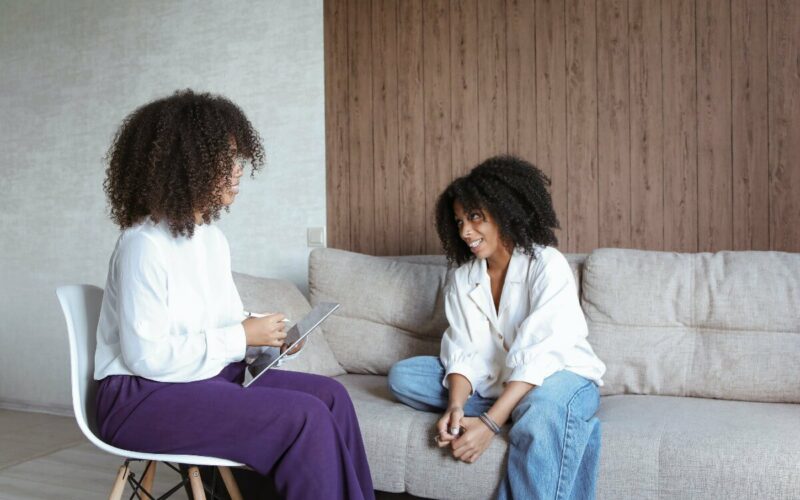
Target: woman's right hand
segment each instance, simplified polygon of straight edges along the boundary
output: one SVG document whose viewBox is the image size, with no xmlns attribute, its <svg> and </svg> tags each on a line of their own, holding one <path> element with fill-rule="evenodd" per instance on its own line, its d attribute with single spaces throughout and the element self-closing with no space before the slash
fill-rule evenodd
<svg viewBox="0 0 800 500">
<path fill-rule="evenodd" d="M 459 406 L 452 406 L 447 409 L 443 415 L 438 421 L 436 425 L 438 433 L 437 443 L 440 448 L 447 446 L 458 437 L 461 427 L 461 421 L 464 416 L 463 408 Z M 450 432 L 456 430 L 455 434 Z"/>
<path fill-rule="evenodd" d="M 285 331 L 285 316 L 279 313 L 275 313 L 260 317 L 250 317 L 245 319 L 242 323 L 245 333 L 247 346 L 260 346 L 281 347 L 287 335 Z"/>
</svg>

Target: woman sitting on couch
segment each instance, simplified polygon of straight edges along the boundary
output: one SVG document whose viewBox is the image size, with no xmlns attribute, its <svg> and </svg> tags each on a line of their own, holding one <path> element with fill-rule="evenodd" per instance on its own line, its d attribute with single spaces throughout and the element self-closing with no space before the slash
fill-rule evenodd
<svg viewBox="0 0 800 500">
<path fill-rule="evenodd" d="M 476 462 L 505 423 L 511 420 L 507 473 L 498 490 L 498 498 L 593 498 L 600 447 L 600 423 L 594 415 L 599 405 L 598 386 L 606 369 L 587 341 L 587 327 L 579 302 L 573 275 L 565 257 L 555 248 L 558 223 L 547 188 L 549 181 L 534 165 L 509 155 L 490 158 L 448 186 L 439 197 L 436 210 L 436 228 L 449 262 L 458 266 L 446 291 L 445 308 L 449 326 L 442 339 L 440 357 L 418 356 L 395 364 L 389 374 L 389 387 L 399 401 L 422 411 L 445 411 L 436 426 L 436 443 L 441 447 L 450 447 L 455 458 L 468 463 Z"/>
<path fill-rule="evenodd" d="M 243 361 L 248 346 L 286 349 L 283 314 L 247 318 L 232 277 L 228 241 L 214 222 L 237 198 L 245 161 L 256 171 L 263 159 L 262 144 L 241 109 L 223 97 L 184 91 L 142 106 L 125 119 L 110 149 L 105 189 L 111 206 L 111 217 L 122 230 L 110 261 L 97 335 L 95 378 L 100 381 L 97 397 L 97 420 L 103 441 L 122 448 L 142 452 L 214 456 L 244 463 L 262 475 L 270 475 L 281 498 L 306 499 L 310 498 L 353 499 L 374 498 L 370 473 L 354 408 L 344 387 L 332 379 L 310 374 L 271 370 L 246 389 L 241 386 L 246 365 Z M 245 498 L 254 498 L 259 492 L 247 492 Z"/>
</svg>

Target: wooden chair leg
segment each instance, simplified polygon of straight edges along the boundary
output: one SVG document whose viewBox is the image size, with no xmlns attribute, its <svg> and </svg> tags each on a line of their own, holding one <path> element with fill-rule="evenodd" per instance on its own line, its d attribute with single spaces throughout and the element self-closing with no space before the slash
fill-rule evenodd
<svg viewBox="0 0 800 500">
<path fill-rule="evenodd" d="M 124 488 L 130 473 L 129 469 L 126 464 L 125 464 L 120 467 L 115 481 L 112 488 L 111 492 L 109 496 L 109 500 L 121 500 Z"/>
<path fill-rule="evenodd" d="M 194 500 L 206 500 L 206 498 L 202 481 L 199 470 L 197 466 L 192 466 L 188 468 L 188 473 L 192 490 Z"/>
<path fill-rule="evenodd" d="M 152 495 L 152 491 L 156 469 L 157 461 L 148 461 L 144 471 L 141 483 L 144 490 L 148 493 Z"/>
<path fill-rule="evenodd" d="M 231 500 L 244 500 L 233 475 L 229 468 L 224 466 L 219 466 L 218 469 L 225 485 Z"/>
</svg>

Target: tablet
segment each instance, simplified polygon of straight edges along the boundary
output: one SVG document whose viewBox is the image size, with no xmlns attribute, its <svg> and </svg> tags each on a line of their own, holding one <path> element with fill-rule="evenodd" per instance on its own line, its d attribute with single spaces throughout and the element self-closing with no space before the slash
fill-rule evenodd
<svg viewBox="0 0 800 500">
<path fill-rule="evenodd" d="M 270 363 L 263 368 L 249 380 L 241 384 L 245 387 L 247 387 L 268 370 L 273 367 L 290 352 L 295 345 L 304 339 L 335 311 L 341 306 L 337 303 L 323 302 L 316 305 L 308 314 L 289 329 L 285 341 L 288 346 L 283 353 L 281 353 Z"/>
</svg>

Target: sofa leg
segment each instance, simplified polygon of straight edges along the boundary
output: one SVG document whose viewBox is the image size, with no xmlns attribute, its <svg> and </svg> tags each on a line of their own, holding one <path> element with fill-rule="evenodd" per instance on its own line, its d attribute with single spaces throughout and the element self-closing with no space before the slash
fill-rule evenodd
<svg viewBox="0 0 800 500">
<path fill-rule="evenodd" d="M 121 500 L 122 494 L 130 472 L 128 467 L 126 463 L 119 468 L 118 473 L 109 496 L 109 500 Z"/>
</svg>

